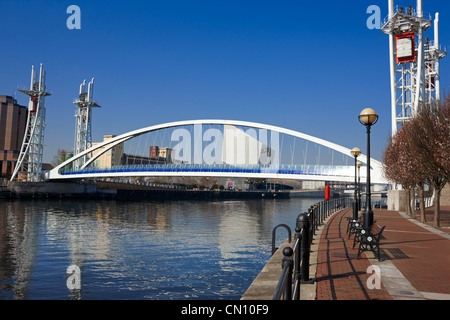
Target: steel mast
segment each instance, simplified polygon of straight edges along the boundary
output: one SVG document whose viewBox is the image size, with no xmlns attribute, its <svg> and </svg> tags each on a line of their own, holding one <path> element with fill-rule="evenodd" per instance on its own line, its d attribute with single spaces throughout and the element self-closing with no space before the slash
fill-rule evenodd
<svg viewBox="0 0 450 320">
<path fill-rule="evenodd" d="M 420 103 L 431 103 L 440 100 L 440 78 L 439 61 L 447 54 L 439 47 L 439 23 L 438 12 L 436 15 L 434 29 L 434 44 L 428 40 L 425 43 L 424 32 L 433 25 L 431 19 L 424 19 L 423 0 L 417 0 L 417 7 L 415 11 L 410 5 L 405 9 L 394 6 L 394 0 L 389 0 L 389 15 L 381 29 L 384 33 L 389 35 L 390 65 L 391 91 L 391 105 L 392 135 L 395 135 L 401 125 L 412 118 L 419 110 Z"/>
<path fill-rule="evenodd" d="M 430 103 L 437 102 L 441 100 L 440 84 L 440 60 L 447 55 L 446 51 L 440 46 L 439 39 L 439 13 L 436 12 L 434 22 L 434 42 L 429 40 L 427 37 L 425 47 L 425 64 L 426 92 L 427 102 Z"/>
<path fill-rule="evenodd" d="M 91 131 L 92 111 L 92 107 L 101 107 L 93 101 L 94 77 L 91 81 L 88 85 L 88 90 L 86 93 L 86 80 L 80 85 L 79 98 L 73 102 L 77 107 L 75 118 L 76 118 L 75 136 L 74 151 L 74 155 L 75 155 L 86 150 L 92 146 L 92 135 Z M 84 156 L 84 157 L 74 163 L 74 168 L 77 169 L 81 168 L 86 161 L 88 156 Z"/>
<path fill-rule="evenodd" d="M 39 78 L 36 80 L 37 74 L 32 66 L 30 89 L 17 89 L 30 97 L 26 129 L 23 141 L 16 166 L 12 175 L 11 182 L 18 177 L 19 172 L 25 174 L 24 181 L 33 182 L 38 182 L 43 180 L 42 173 L 42 167 L 44 140 L 45 118 L 46 109 L 45 106 L 45 97 L 51 95 L 46 90 L 45 80 L 46 74 L 42 64 L 40 64 Z"/>
</svg>

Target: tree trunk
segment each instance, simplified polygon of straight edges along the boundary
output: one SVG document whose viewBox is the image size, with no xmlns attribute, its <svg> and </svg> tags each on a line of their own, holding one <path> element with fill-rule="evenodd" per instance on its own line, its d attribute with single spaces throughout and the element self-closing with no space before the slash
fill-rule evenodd
<svg viewBox="0 0 450 320">
<path fill-rule="evenodd" d="M 435 188 L 435 192 L 434 217 L 433 226 L 437 228 L 440 228 L 440 200 L 441 188 Z"/>
<path fill-rule="evenodd" d="M 410 190 L 410 195 L 411 213 L 411 217 L 414 218 L 416 217 L 416 208 L 415 193 L 415 189 L 413 186 Z"/>
<path fill-rule="evenodd" d="M 420 208 L 421 222 L 426 223 L 425 206 L 425 201 L 424 188 L 424 184 L 420 184 L 418 185 L 420 197 Z"/>
<path fill-rule="evenodd" d="M 411 212 L 410 199 L 410 188 L 404 187 L 405 191 L 405 210 L 407 215 L 411 216 Z"/>
</svg>

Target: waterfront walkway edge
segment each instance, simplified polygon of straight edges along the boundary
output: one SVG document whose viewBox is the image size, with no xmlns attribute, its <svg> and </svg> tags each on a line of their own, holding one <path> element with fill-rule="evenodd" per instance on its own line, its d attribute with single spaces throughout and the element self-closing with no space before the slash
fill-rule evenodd
<svg viewBox="0 0 450 320">
<path fill-rule="evenodd" d="M 351 216 L 351 208 L 345 208 L 329 216 L 316 232 L 311 249 L 310 275 L 315 280 L 313 284 L 301 284 L 300 300 L 450 300 L 450 276 L 448 272 L 450 265 L 450 226 L 448 216 L 450 217 L 450 207 L 443 207 L 445 226 L 439 230 L 410 217 L 402 212 L 379 209 L 374 210 L 376 222 L 386 227 L 381 244 L 383 260 L 379 262 L 372 252 L 362 252 L 360 259 L 355 258 L 357 250 L 353 247 L 353 239 L 346 234 L 346 217 Z M 271 300 L 282 270 L 283 247 L 293 245 L 286 240 L 272 257 L 241 298 L 243 300 Z M 381 280 L 381 288 L 373 290 L 368 287 L 368 279 L 372 274 L 367 272 L 371 266 L 380 268 Z"/>
</svg>

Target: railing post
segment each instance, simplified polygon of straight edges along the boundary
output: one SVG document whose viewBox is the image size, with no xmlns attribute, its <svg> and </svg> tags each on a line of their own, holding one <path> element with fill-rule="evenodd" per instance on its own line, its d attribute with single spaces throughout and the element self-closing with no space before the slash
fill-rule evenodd
<svg viewBox="0 0 450 320">
<path fill-rule="evenodd" d="M 284 300 L 292 300 L 292 283 L 293 263 L 293 259 L 292 257 L 293 253 L 293 249 L 290 247 L 285 247 L 283 250 L 283 254 L 284 256 L 282 261 L 282 265 L 283 269 L 287 267 L 287 271 L 286 276 L 287 276 L 284 294 Z"/>
<path fill-rule="evenodd" d="M 295 248 L 294 255 L 294 282 L 295 292 L 293 292 L 294 299 L 299 300 L 300 298 L 300 292 L 301 276 L 301 272 L 300 268 L 301 266 L 300 247 L 302 239 L 302 235 L 301 234 L 302 230 L 297 227 L 295 228 L 294 243 L 296 243 L 297 244 Z"/>
<path fill-rule="evenodd" d="M 310 225 L 309 223 L 310 231 L 310 241 L 312 241 L 313 232 L 314 228 L 314 206 L 311 206 L 308 210 L 308 214 Z"/>
<path fill-rule="evenodd" d="M 292 282 L 293 260 L 292 256 L 293 254 L 293 250 L 290 246 L 283 248 L 282 270 L 282 274 L 281 276 L 274 294 L 272 300 L 280 300 L 282 295 L 284 295 L 284 300 L 292 300 Z"/>
<path fill-rule="evenodd" d="M 316 230 L 318 230 L 321 223 L 320 220 L 320 203 L 321 202 L 317 203 L 316 213 L 317 217 L 317 221 Z"/>
<path fill-rule="evenodd" d="M 315 205 L 314 212 L 315 226 L 314 231 L 314 235 L 316 234 L 316 230 L 318 230 L 319 222 L 320 224 L 319 219 L 319 203 L 318 203 Z"/>
<path fill-rule="evenodd" d="M 323 221 L 322 217 L 322 213 L 323 203 L 322 200 L 320 203 L 319 201 L 318 207 L 319 215 L 318 213 L 319 221 L 319 225 L 321 225 Z"/>
<path fill-rule="evenodd" d="M 310 283 L 309 275 L 310 245 L 310 223 L 308 215 L 305 212 L 297 217 L 296 225 L 296 229 L 302 230 L 301 252 L 300 256 L 301 264 L 300 268 L 301 270 L 301 283 Z"/>
<path fill-rule="evenodd" d="M 321 218 L 322 222 L 321 223 L 323 224 L 325 220 L 325 213 L 326 201 L 322 201 L 321 206 Z"/>
</svg>

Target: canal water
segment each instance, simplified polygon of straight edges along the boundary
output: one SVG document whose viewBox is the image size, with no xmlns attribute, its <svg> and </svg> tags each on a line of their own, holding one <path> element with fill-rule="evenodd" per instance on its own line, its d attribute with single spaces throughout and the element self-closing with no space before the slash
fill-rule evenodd
<svg viewBox="0 0 450 320">
<path fill-rule="evenodd" d="M 221 201 L 148 201 L 128 202 L 96 200 L 0 200 L 0 299 L 85 299 L 218 300 L 239 299 L 270 258 L 272 229 L 282 223 L 289 225 L 294 231 L 296 217 L 320 198 L 293 198 L 288 199 Z M 278 228 L 277 246 L 287 238 L 287 232 Z M 68 273 L 68 268 L 75 266 L 80 270 L 73 274 Z"/>
</svg>

